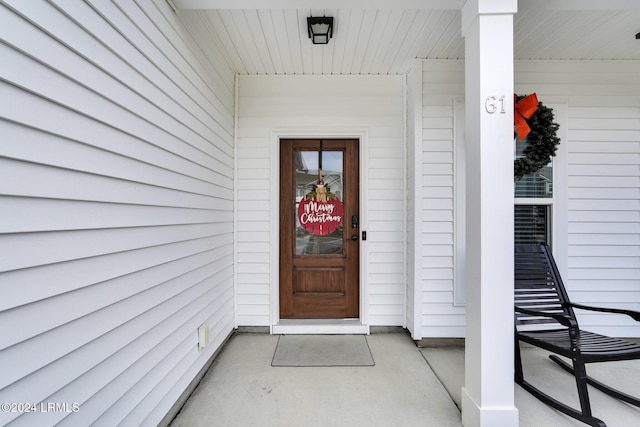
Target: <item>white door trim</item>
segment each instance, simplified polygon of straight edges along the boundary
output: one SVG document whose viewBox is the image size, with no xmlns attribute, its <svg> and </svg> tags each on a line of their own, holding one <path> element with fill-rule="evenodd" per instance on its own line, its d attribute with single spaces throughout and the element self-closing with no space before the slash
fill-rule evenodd
<svg viewBox="0 0 640 427">
<path fill-rule="evenodd" d="M 317 128 L 296 127 L 292 128 L 276 128 L 271 131 L 271 199 L 272 203 L 270 243 L 271 248 L 270 313 L 270 330 L 272 334 L 355 334 L 369 334 L 366 276 L 367 270 L 367 244 L 360 239 L 360 261 L 359 271 L 360 283 L 359 301 L 360 319 L 330 320 L 287 320 L 281 322 L 279 314 L 279 223 L 280 216 L 279 209 L 279 179 L 280 168 L 279 161 L 280 139 L 359 139 L 360 183 L 360 231 L 367 231 L 367 192 L 368 154 L 369 138 L 367 129 L 357 128 L 327 127 Z"/>
</svg>

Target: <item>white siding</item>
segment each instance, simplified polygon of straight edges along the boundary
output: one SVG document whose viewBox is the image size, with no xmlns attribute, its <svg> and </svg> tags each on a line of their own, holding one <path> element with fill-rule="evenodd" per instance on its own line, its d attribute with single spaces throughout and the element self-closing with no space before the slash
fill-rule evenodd
<svg viewBox="0 0 640 427">
<path fill-rule="evenodd" d="M 234 327 L 233 298 L 233 74 L 224 62 L 214 60 L 215 52 L 194 42 L 202 23 L 196 14 L 186 18 L 184 26 L 165 1 L 132 1 L 47 2 L 14 0 L 0 6 L 0 100 L 0 246 L 2 254 L 0 261 L 0 402 L 77 402 L 81 407 L 78 413 L 0 413 L 1 425 L 157 425 Z M 210 326 L 211 345 L 198 352 L 197 327 L 204 323 Z"/>
<path fill-rule="evenodd" d="M 640 170 L 640 62 L 518 61 L 515 68 L 515 92 L 524 94 L 535 92 L 544 104 L 561 103 L 567 106 L 567 123 L 561 123 L 566 140 L 562 141 L 565 158 L 558 158 L 557 171 L 567 171 L 557 182 L 567 181 L 567 188 L 556 188 L 556 192 L 563 197 L 557 201 L 558 210 L 567 205 L 567 212 L 556 212 L 555 243 L 568 242 L 567 248 L 555 248 L 566 285 L 574 302 L 637 309 L 640 304 Z M 452 136 L 454 130 L 452 101 L 457 97 L 462 98 L 464 90 L 464 64 L 456 61 L 424 61 L 424 99 L 423 241 L 423 307 L 422 335 L 426 337 L 437 336 L 464 336 L 464 309 L 453 305 L 453 205 L 454 201 Z M 619 336 L 640 336 L 640 327 L 627 317 L 596 314 L 581 314 L 582 325 L 592 330 Z"/>
<path fill-rule="evenodd" d="M 323 132 L 347 132 L 354 129 L 368 131 L 368 147 L 361 147 L 368 155 L 361 167 L 366 168 L 366 212 L 360 214 L 366 222 L 367 240 L 362 246 L 367 263 L 364 267 L 365 275 L 361 279 L 365 283 L 368 319 L 370 325 L 405 325 L 405 175 L 403 77 L 363 76 L 267 76 L 240 76 L 239 81 L 237 201 L 238 258 L 237 263 L 237 305 L 239 325 L 270 325 L 272 311 L 272 284 L 276 277 L 278 234 L 271 230 L 271 211 L 278 208 L 278 195 L 270 193 L 278 172 L 272 170 L 273 159 L 272 134 L 273 129 L 295 129 L 311 137 Z"/>
<path fill-rule="evenodd" d="M 556 229 L 568 243 L 566 259 L 558 260 L 564 270 L 565 283 L 573 301 L 587 304 L 636 309 L 640 306 L 640 62 L 530 62 L 516 63 L 516 88 L 519 93 L 537 92 L 539 99 L 555 99 L 568 104 L 566 131 L 566 157 L 567 183 L 566 193 L 567 219 L 564 224 L 557 224 Z M 625 317 L 581 312 L 582 326 L 594 331 L 619 336 L 640 337 L 640 327 L 630 319 Z"/>
<path fill-rule="evenodd" d="M 422 175 L 419 183 L 422 187 L 422 200 L 420 214 L 422 223 L 421 244 L 421 269 L 419 281 L 422 290 L 421 297 L 417 303 L 422 314 L 421 321 L 421 337 L 464 337 L 464 307 L 454 305 L 454 281 L 455 273 L 454 244 L 455 240 L 454 229 L 454 157 L 455 101 L 464 98 L 464 63 L 460 61 L 424 61 L 423 66 L 423 92 L 422 143 Z"/>
<path fill-rule="evenodd" d="M 422 60 L 416 60 L 407 76 L 407 166 L 406 170 L 407 184 L 407 316 L 407 328 L 414 338 L 421 339 L 421 283 L 422 273 L 421 269 L 422 219 L 421 213 L 422 187 L 420 178 L 422 174 L 422 160 L 421 156 L 422 138 Z"/>
</svg>

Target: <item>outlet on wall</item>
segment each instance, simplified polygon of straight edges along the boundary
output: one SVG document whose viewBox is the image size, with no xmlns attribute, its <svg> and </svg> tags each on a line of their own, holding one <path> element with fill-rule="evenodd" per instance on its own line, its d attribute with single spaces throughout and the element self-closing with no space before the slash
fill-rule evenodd
<svg viewBox="0 0 640 427">
<path fill-rule="evenodd" d="M 204 324 L 198 327 L 198 344 L 199 350 L 201 350 L 208 346 L 209 342 L 209 329 L 208 325 Z"/>
</svg>

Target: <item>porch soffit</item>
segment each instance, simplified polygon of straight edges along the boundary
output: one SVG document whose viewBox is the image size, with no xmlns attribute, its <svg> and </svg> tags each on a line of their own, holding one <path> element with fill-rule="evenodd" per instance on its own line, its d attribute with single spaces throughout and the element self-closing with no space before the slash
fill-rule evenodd
<svg viewBox="0 0 640 427">
<path fill-rule="evenodd" d="M 465 0 L 169 0 L 181 14 L 195 14 L 206 23 L 209 32 L 198 36 L 207 38 L 221 50 L 236 72 L 243 75 L 395 74 L 404 74 L 409 70 L 414 59 L 462 59 L 464 55 L 464 40 L 461 35 L 460 10 Z M 519 10 L 514 19 L 514 59 L 519 60 L 640 60 L 640 41 L 634 35 L 640 31 L 640 0 L 520 0 Z M 306 17 L 311 16 L 333 16 L 335 20 L 334 37 L 327 46 L 313 45 L 307 37 Z"/>
</svg>

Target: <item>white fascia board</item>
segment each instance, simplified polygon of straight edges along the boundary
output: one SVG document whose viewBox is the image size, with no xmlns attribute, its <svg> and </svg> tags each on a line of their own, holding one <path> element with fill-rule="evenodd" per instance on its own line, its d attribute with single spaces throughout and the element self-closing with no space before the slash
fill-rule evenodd
<svg viewBox="0 0 640 427">
<path fill-rule="evenodd" d="M 179 9 L 408 9 L 455 10 L 461 9 L 466 0 L 170 0 Z"/>
<path fill-rule="evenodd" d="M 446 10 L 460 10 L 468 0 L 167 0 L 172 6 L 178 9 L 417 9 Z M 640 1 L 635 0 L 518 0 L 518 7 L 519 11 L 534 10 L 640 10 Z"/>
<path fill-rule="evenodd" d="M 640 1 L 636 0 L 550 0 L 518 0 L 518 11 L 537 10 L 564 10 L 587 11 L 610 10 L 640 10 Z"/>
</svg>

